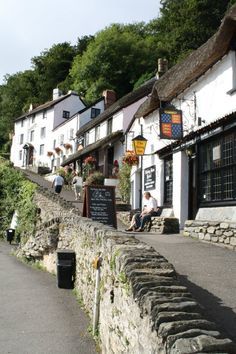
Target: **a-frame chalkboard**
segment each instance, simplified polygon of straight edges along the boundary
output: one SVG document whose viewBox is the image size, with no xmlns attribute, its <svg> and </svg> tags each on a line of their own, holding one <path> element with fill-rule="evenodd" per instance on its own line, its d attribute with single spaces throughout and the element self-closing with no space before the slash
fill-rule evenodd
<svg viewBox="0 0 236 354">
<path fill-rule="evenodd" d="M 115 187 L 111 186 L 86 186 L 85 191 L 83 209 L 83 215 L 94 220 L 113 227 L 117 229 L 117 222 L 115 202 Z"/>
</svg>

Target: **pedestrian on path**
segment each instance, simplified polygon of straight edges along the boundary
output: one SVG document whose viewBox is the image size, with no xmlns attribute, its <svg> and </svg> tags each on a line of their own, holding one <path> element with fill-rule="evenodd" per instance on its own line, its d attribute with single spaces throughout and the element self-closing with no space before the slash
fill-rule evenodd
<svg viewBox="0 0 236 354">
<path fill-rule="evenodd" d="M 136 213 L 132 218 L 131 223 L 129 228 L 124 231 L 130 231 L 143 232 L 146 223 L 150 222 L 152 216 L 159 216 L 161 211 L 160 210 L 157 206 L 157 200 L 153 197 L 151 196 L 150 192 L 145 192 L 144 195 L 144 205 L 143 209 L 141 213 Z"/>
<path fill-rule="evenodd" d="M 72 180 L 72 184 L 74 189 L 75 196 L 75 200 L 77 200 L 81 199 L 82 193 L 82 188 L 83 182 L 82 177 L 79 176 L 77 171 L 76 173 L 75 171 L 75 175 Z"/>
<path fill-rule="evenodd" d="M 60 194 L 61 191 L 64 184 L 64 179 L 59 173 L 54 179 L 52 185 L 52 189 L 54 186 L 55 193 Z"/>
</svg>

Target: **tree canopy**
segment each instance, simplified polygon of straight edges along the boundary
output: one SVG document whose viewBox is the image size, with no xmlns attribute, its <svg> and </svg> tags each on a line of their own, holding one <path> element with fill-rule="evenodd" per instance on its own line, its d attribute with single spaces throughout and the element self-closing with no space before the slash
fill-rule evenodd
<svg viewBox="0 0 236 354">
<path fill-rule="evenodd" d="M 4 84 L 0 86 L 0 150 L 7 149 L 8 135 L 13 128 L 14 119 L 28 110 L 30 103 L 37 105 L 52 99 L 52 90 L 58 87 L 66 93 L 69 89 L 74 89 L 89 103 L 99 97 L 104 89 L 115 89 L 118 98 L 127 93 L 140 85 L 155 74 L 158 58 L 163 57 L 169 59 L 169 66 L 173 65 L 202 44 L 217 30 L 226 11 L 236 0 L 161 0 L 160 16 L 148 23 L 122 24 L 113 24 L 94 35 L 87 35 L 79 38 L 75 46 L 67 42 L 56 44 L 39 55 L 32 58 L 32 69 L 10 75 L 6 75 Z"/>
</svg>

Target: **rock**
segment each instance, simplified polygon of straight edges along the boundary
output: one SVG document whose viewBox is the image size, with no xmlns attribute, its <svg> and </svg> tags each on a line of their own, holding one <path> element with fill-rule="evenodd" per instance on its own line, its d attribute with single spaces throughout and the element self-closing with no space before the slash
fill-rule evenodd
<svg viewBox="0 0 236 354">
<path fill-rule="evenodd" d="M 221 236 L 223 233 L 223 231 L 221 230 L 216 230 L 215 233 L 217 236 Z"/>
<path fill-rule="evenodd" d="M 229 352 L 233 353 L 233 350 L 236 350 L 236 348 L 230 339 L 217 339 L 213 337 L 205 335 L 200 335 L 200 336 L 193 338 L 183 339 L 179 339 L 175 342 L 170 351 L 170 354 L 175 354 L 179 353 L 190 354 L 204 352 L 212 353 L 216 351 L 219 353 L 219 351 Z"/>
<path fill-rule="evenodd" d="M 232 246 L 236 246 L 236 237 L 231 237 L 230 242 L 230 243 Z"/>
<path fill-rule="evenodd" d="M 233 231 L 229 230 L 231 231 L 224 231 L 223 234 L 224 235 L 227 237 L 230 237 L 234 235 Z"/>
<path fill-rule="evenodd" d="M 224 229 L 228 229 L 229 228 L 229 224 L 227 223 L 223 223 L 225 222 L 221 223 L 220 224 L 220 228 Z"/>
<path fill-rule="evenodd" d="M 218 243 L 219 239 L 219 237 L 217 236 L 212 236 L 211 239 L 212 242 L 217 243 Z"/>
<path fill-rule="evenodd" d="M 206 235 L 205 233 L 204 240 L 208 241 L 211 241 L 211 236 L 208 232 Z"/>
<path fill-rule="evenodd" d="M 207 228 L 207 232 L 210 234 L 214 234 L 215 232 L 215 227 L 213 226 L 211 226 Z"/>
</svg>

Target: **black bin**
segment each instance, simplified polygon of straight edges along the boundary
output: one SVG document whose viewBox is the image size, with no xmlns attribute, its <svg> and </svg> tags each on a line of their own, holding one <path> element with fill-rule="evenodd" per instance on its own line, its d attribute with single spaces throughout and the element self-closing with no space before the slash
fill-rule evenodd
<svg viewBox="0 0 236 354">
<path fill-rule="evenodd" d="M 6 230 L 6 234 L 7 240 L 11 245 L 11 243 L 13 240 L 15 234 L 15 230 L 11 228 L 10 228 Z"/>
<path fill-rule="evenodd" d="M 71 250 L 61 250 L 57 251 L 57 284 L 59 288 L 69 289 L 73 289 L 74 285 L 75 271 L 75 252 Z"/>
</svg>

